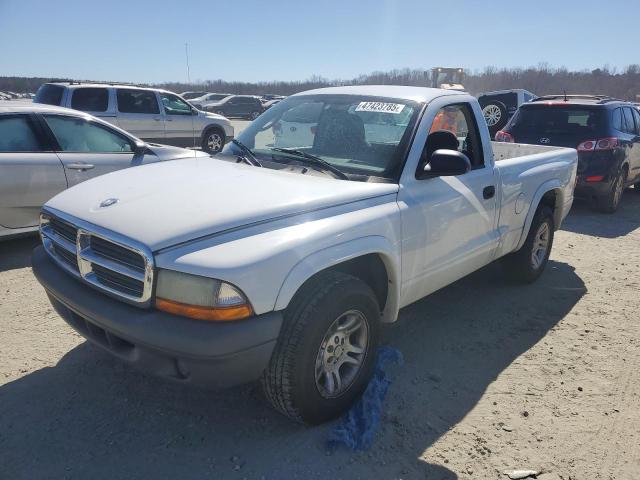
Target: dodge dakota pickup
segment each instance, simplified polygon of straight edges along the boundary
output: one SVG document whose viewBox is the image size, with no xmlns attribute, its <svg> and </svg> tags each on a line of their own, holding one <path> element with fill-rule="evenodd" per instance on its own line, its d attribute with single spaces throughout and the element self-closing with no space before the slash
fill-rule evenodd
<svg viewBox="0 0 640 480">
<path fill-rule="evenodd" d="M 341 414 L 360 395 L 371 377 L 382 323 L 396 321 L 401 308 L 500 258 L 508 275 L 518 282 L 532 282 L 543 272 L 553 244 L 554 234 L 571 208 L 576 177 L 577 153 L 574 149 L 492 142 L 477 99 L 463 92 L 401 86 L 354 86 L 314 90 L 291 96 L 260 116 L 216 157 L 156 163 L 91 179 L 59 194 L 44 205 L 40 222 L 42 245 L 33 251 L 33 270 L 60 316 L 88 340 L 142 370 L 181 382 L 222 387 L 261 379 L 265 394 L 277 410 L 295 420 L 315 425 Z"/>
</svg>

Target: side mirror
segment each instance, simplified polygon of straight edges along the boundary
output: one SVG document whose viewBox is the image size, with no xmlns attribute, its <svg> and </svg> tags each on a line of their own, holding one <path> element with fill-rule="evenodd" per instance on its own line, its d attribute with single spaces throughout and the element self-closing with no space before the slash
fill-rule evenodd
<svg viewBox="0 0 640 480">
<path fill-rule="evenodd" d="M 134 155 L 137 156 L 143 156 L 147 153 L 148 149 L 147 144 L 143 142 L 136 142 L 134 148 Z"/>
<path fill-rule="evenodd" d="M 470 161 L 466 155 L 456 150 L 440 149 L 434 152 L 431 156 L 429 163 L 425 165 L 421 178 L 427 178 L 443 176 L 456 176 L 465 174 L 471 170 L 471 165 Z"/>
</svg>

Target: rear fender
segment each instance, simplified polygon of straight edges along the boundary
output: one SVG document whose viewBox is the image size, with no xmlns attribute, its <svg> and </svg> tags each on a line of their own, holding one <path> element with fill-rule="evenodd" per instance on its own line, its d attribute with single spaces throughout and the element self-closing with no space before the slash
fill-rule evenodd
<svg viewBox="0 0 640 480">
<path fill-rule="evenodd" d="M 558 229 L 562 220 L 562 213 L 564 204 L 563 185 L 559 179 L 550 179 L 542 184 L 538 189 L 532 199 L 525 221 L 523 230 L 519 241 L 516 250 L 519 250 L 523 245 L 526 240 L 533 218 L 544 195 L 552 190 L 555 193 L 556 197 L 554 213 L 554 224 L 556 229 Z"/>
</svg>

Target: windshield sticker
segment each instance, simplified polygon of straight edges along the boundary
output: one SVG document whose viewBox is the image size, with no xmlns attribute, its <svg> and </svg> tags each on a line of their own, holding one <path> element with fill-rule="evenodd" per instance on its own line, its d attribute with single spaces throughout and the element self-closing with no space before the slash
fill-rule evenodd
<svg viewBox="0 0 640 480">
<path fill-rule="evenodd" d="M 371 112 L 376 112 L 397 114 L 401 113 L 405 106 L 404 104 L 391 103 L 377 102 L 360 102 L 354 111 Z"/>
</svg>

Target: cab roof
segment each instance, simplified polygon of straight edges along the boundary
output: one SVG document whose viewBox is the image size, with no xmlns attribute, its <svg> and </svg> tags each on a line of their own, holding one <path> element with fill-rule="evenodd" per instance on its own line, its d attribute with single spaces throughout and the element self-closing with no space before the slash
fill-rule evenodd
<svg viewBox="0 0 640 480">
<path fill-rule="evenodd" d="M 456 91 L 441 89 L 422 87 L 406 86 L 384 85 L 358 85 L 354 86 L 348 86 L 321 88 L 298 93 L 294 96 L 311 95 L 362 95 L 386 98 L 394 98 L 404 100 L 409 100 L 423 103 L 427 103 L 438 97 L 460 95 L 468 95 L 467 92 Z"/>
</svg>

